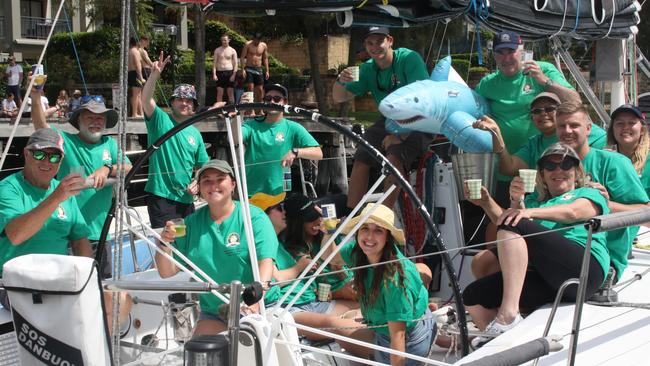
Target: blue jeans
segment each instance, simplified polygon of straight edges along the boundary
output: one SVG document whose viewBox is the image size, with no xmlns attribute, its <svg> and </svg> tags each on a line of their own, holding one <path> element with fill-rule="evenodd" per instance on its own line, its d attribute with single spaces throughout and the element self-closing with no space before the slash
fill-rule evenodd
<svg viewBox="0 0 650 366">
<path fill-rule="evenodd" d="M 417 325 L 409 330 L 406 335 L 406 353 L 423 357 L 427 356 L 430 348 L 436 327 L 435 321 L 429 309 L 427 310 L 423 316 L 428 319 L 417 322 Z M 379 346 L 391 348 L 390 341 L 390 336 L 385 335 L 375 332 L 375 343 Z M 375 361 L 390 364 L 390 355 L 387 353 L 375 350 Z M 416 361 L 411 359 L 406 359 L 406 366 L 415 366 L 420 364 L 420 361 Z"/>
</svg>

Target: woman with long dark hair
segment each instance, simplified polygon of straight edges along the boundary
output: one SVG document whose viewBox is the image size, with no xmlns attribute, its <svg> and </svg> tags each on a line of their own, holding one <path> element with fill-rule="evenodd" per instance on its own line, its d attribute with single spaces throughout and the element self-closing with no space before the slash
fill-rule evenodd
<svg viewBox="0 0 650 366">
<path fill-rule="evenodd" d="M 435 323 L 428 307 L 428 292 L 425 288 L 415 264 L 403 256 L 397 246 L 406 244 L 403 231 L 395 227 L 393 211 L 386 206 L 378 205 L 375 210 L 361 226 L 356 234 L 356 240 L 345 244 L 341 250 L 341 255 L 345 262 L 353 268 L 368 265 L 377 265 L 367 268 L 362 268 L 354 270 L 354 284 L 357 291 L 361 312 L 366 322 L 372 329 L 365 328 L 354 330 L 344 335 L 363 340 L 385 347 L 423 357 L 427 356 L 435 329 Z M 390 355 L 384 352 L 375 351 L 375 360 L 393 365 L 414 365 L 419 363 L 400 356 Z M 360 215 L 350 220 L 342 232 L 348 233 L 375 204 L 369 204 Z M 344 343 L 345 348 L 360 356 L 368 356 L 370 350 Z"/>
</svg>

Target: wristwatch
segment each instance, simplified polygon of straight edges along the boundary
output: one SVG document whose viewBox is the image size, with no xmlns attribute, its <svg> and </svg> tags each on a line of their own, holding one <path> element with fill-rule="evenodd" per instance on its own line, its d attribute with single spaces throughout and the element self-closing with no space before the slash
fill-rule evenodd
<svg viewBox="0 0 650 366">
<path fill-rule="evenodd" d="M 292 148 L 292 150 L 291 150 L 295 157 L 298 158 L 299 154 L 299 149 L 297 148 Z"/>
<path fill-rule="evenodd" d="M 110 176 L 112 174 L 113 166 L 111 163 L 107 163 L 102 166 L 104 166 L 108 168 L 109 170 L 108 176 Z"/>
</svg>

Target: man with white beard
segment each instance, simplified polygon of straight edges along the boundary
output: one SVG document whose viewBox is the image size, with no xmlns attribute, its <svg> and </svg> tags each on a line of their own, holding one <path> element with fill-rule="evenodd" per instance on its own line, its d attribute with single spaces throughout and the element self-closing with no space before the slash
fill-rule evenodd
<svg viewBox="0 0 650 366">
<path fill-rule="evenodd" d="M 52 128 L 60 133 L 64 140 L 65 159 L 62 163 L 56 178 L 61 179 L 71 173 L 81 173 L 85 178 L 93 181 L 93 185 L 86 189 L 82 190 L 76 198 L 82 215 L 86 222 L 90 232 L 88 237 L 94 250 L 100 238 L 103 224 L 110 209 L 113 191 L 111 186 L 106 186 L 107 178 L 117 176 L 119 168 L 118 161 L 118 149 L 116 141 L 112 138 L 104 135 L 106 129 L 114 127 L 119 117 L 115 110 L 106 108 L 103 97 L 99 96 L 83 96 L 81 106 L 70 115 L 69 123 L 79 131 L 75 134 Z M 50 128 L 46 120 L 44 112 L 39 103 L 35 103 L 32 107 L 31 118 L 35 129 Z M 100 271 L 103 278 L 111 277 L 111 261 L 110 248 L 107 244 L 104 253 L 104 257 Z M 120 167 L 125 169 L 125 175 L 131 168 L 131 163 L 125 155 L 124 164 Z M 35 100 L 39 100 L 42 91 L 32 89 L 31 96 Z"/>
</svg>

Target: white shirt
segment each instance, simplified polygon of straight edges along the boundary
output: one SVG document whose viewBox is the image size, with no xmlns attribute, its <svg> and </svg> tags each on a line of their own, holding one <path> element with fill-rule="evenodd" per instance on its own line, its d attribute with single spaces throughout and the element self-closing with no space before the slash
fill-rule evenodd
<svg viewBox="0 0 650 366">
<path fill-rule="evenodd" d="M 44 96 L 41 96 L 41 103 L 44 114 L 49 107 L 49 103 L 48 99 Z M 27 97 L 26 102 L 27 102 L 27 106 L 25 107 L 24 112 L 31 112 L 31 108 L 32 102 L 30 97 Z"/>
<path fill-rule="evenodd" d="M 18 108 L 16 104 L 14 99 L 10 103 L 5 97 L 2 102 L 2 110 L 5 111 L 11 112 Z"/>
<path fill-rule="evenodd" d="M 23 72 L 23 71 L 22 67 L 17 64 L 13 66 L 8 66 L 6 72 L 8 79 L 7 85 L 12 86 L 18 85 L 19 83 L 19 74 Z"/>
</svg>

